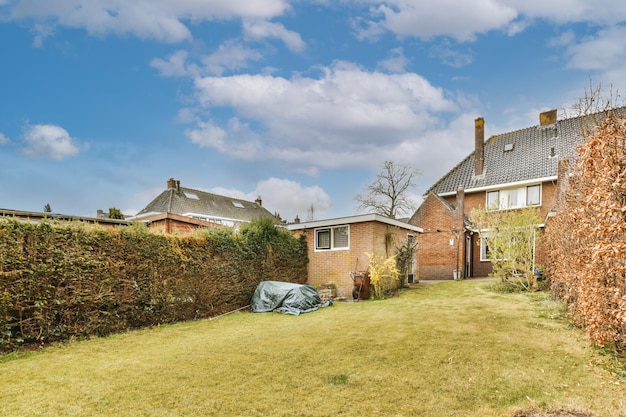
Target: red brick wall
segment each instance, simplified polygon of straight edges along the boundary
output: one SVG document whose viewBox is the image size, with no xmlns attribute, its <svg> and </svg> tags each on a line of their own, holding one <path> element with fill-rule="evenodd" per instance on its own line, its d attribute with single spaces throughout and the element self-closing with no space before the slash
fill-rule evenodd
<svg viewBox="0 0 626 417">
<path fill-rule="evenodd" d="M 435 279 L 453 279 L 453 271 L 459 265 L 461 270 L 464 270 L 465 260 L 466 242 L 462 235 L 458 247 L 458 253 L 456 236 L 453 229 L 459 220 L 453 208 L 457 204 L 456 195 L 443 198 L 453 207 L 447 205 L 433 195 L 429 195 L 411 219 L 409 223 L 424 228 L 424 233 L 420 237 L 417 255 L 419 278 L 424 280 Z M 471 247 L 472 269 L 470 276 L 486 276 L 492 272 L 491 262 L 480 260 L 480 239 L 478 234 L 469 234 Z M 540 208 L 540 220 L 545 221 L 550 210 L 556 206 L 557 188 L 556 182 L 545 182 L 542 186 L 542 204 Z M 469 217 L 473 209 L 484 207 L 486 199 L 486 192 L 465 194 L 463 203 L 465 216 Z M 545 251 L 538 245 L 536 255 L 537 264 L 543 263 L 545 259 Z"/>
<path fill-rule="evenodd" d="M 453 279 L 453 272 L 458 266 L 462 270 L 463 263 L 462 236 L 460 243 L 457 239 L 458 235 L 454 232 L 459 229 L 459 221 L 458 212 L 431 194 L 425 200 L 409 223 L 422 227 L 425 231 L 420 237 L 417 253 L 418 275 L 420 280 Z M 460 259 L 457 264 L 457 253 Z"/>
<path fill-rule="evenodd" d="M 335 284 L 338 290 L 338 295 L 350 298 L 352 293 L 353 283 L 350 273 L 357 271 L 367 271 L 369 264 L 367 253 L 386 254 L 386 234 L 390 231 L 394 239 L 389 246 L 389 255 L 396 254 L 396 247 L 400 246 L 405 243 L 408 235 L 414 235 L 418 241 L 422 237 L 408 229 L 399 228 L 378 222 L 350 223 L 350 246 L 348 250 L 333 250 L 315 251 L 314 229 L 296 230 L 292 232 L 297 236 L 305 234 L 307 243 L 309 260 L 308 271 L 308 283 L 316 288 L 331 283 Z"/>
<path fill-rule="evenodd" d="M 457 266 L 456 236 L 451 232 L 456 220 L 455 211 L 434 196 L 428 196 L 409 222 L 424 229 L 424 234 L 420 236 L 420 244 L 418 251 L 419 275 L 420 279 L 452 279 L 452 272 Z M 472 276 L 488 276 L 492 271 L 491 262 L 480 260 L 480 238 L 478 234 L 471 234 Z M 539 217 L 544 223 L 550 211 L 555 207 L 557 199 L 557 187 L 556 182 L 544 182 L 542 186 L 542 200 Z M 465 194 L 464 203 L 465 216 L 469 217 L 473 209 L 485 207 L 486 193 L 482 192 Z M 465 240 L 462 238 L 459 244 L 459 264 L 463 269 L 465 258 Z M 539 242 L 537 249 L 537 261 L 538 266 L 544 262 L 546 255 Z M 454 206 L 456 205 L 456 196 L 446 196 L 445 201 Z M 451 247 L 450 239 L 454 239 Z"/>
</svg>

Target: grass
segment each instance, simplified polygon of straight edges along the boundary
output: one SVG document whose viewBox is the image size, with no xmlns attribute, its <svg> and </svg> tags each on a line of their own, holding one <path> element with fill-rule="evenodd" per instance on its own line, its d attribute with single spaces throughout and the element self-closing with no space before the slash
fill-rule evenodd
<svg viewBox="0 0 626 417">
<path fill-rule="evenodd" d="M 569 326 L 557 304 L 544 295 L 494 293 L 486 281 L 457 281 L 413 288 L 387 300 L 340 304 L 296 317 L 274 313 L 254 314 L 243 311 L 215 319 L 162 327 L 47 348 L 42 351 L 5 356 L 0 362 L 0 416 L 280 416 L 299 417 L 330 416 L 510 416 L 524 408 L 580 410 L 595 416 L 626 416 L 626 379 L 601 365 L 607 360 L 598 349 L 591 348 L 580 331 Z"/>
</svg>

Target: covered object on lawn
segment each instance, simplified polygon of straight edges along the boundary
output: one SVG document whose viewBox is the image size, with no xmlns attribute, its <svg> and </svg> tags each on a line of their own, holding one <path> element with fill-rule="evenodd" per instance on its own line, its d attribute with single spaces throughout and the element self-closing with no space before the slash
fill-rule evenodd
<svg viewBox="0 0 626 417">
<path fill-rule="evenodd" d="M 317 310 L 320 307 L 328 305 L 328 303 L 322 304 L 320 296 L 314 287 L 307 285 L 275 281 L 262 281 L 257 287 L 251 299 L 251 311 L 255 313 L 277 311 L 287 314 L 297 315 Z"/>
</svg>

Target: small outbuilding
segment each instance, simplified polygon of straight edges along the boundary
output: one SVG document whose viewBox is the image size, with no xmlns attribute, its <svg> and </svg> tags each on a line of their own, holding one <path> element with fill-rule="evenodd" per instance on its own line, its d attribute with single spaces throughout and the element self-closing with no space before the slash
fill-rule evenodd
<svg viewBox="0 0 626 417">
<path fill-rule="evenodd" d="M 307 243 L 309 261 L 307 283 L 316 288 L 335 288 L 339 298 L 352 298 L 355 276 L 369 269 L 369 254 L 392 256 L 398 253 L 399 248 L 410 248 L 409 261 L 402 279 L 406 283 L 418 282 L 420 278 L 416 274 L 415 250 L 418 243 L 418 236 L 422 233 L 423 229 L 400 220 L 389 218 L 376 214 L 365 214 L 346 217 L 293 223 L 285 226 L 297 237 L 303 236 Z"/>
</svg>

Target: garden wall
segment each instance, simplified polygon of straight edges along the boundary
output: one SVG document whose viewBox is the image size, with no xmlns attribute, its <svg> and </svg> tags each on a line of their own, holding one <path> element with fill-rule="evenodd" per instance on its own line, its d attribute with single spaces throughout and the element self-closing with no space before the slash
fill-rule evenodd
<svg viewBox="0 0 626 417">
<path fill-rule="evenodd" d="M 151 233 L 142 224 L 111 230 L 74 223 L 24 223 L 10 219 L 0 219 L 0 351 L 11 351 L 22 345 L 42 344 L 74 338 L 105 335 L 130 329 L 211 317 L 246 306 L 259 282 L 265 280 L 305 283 L 307 278 L 307 263 L 306 244 L 268 221 L 254 222 L 236 233 L 229 229 L 209 230 L 185 237 Z"/>
</svg>

